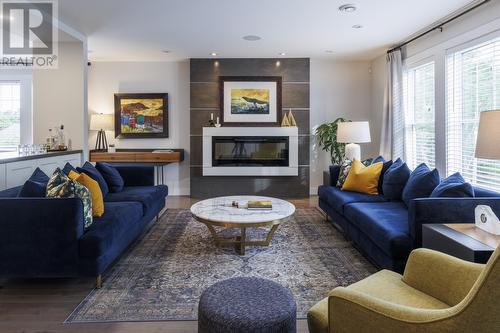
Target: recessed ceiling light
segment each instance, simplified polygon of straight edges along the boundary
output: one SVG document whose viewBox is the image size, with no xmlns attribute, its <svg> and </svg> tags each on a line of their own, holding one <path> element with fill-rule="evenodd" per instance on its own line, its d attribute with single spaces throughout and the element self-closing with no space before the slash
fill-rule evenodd
<svg viewBox="0 0 500 333">
<path fill-rule="evenodd" d="M 259 36 L 253 35 L 245 35 L 247 36 L 243 36 L 243 39 L 247 41 L 257 41 L 263 39 Z"/>
<path fill-rule="evenodd" d="M 353 12 L 357 10 L 357 6 L 354 4 L 345 4 L 337 8 L 340 10 L 338 11 L 350 13 Z"/>
<path fill-rule="evenodd" d="M 211 56 L 217 56 L 218 54 L 214 52 L 210 53 Z"/>
<path fill-rule="evenodd" d="M 334 53 L 333 50 L 325 50 L 325 52 L 330 54 Z"/>
<path fill-rule="evenodd" d="M 287 54 L 283 52 L 282 52 L 278 54 L 281 56 L 285 56 Z"/>
<path fill-rule="evenodd" d="M 171 51 L 169 50 L 163 50 L 160 52 L 167 54 L 171 53 Z"/>
<path fill-rule="evenodd" d="M 354 25 L 351 27 L 355 29 L 359 29 L 363 28 L 363 26 L 358 24 Z"/>
</svg>

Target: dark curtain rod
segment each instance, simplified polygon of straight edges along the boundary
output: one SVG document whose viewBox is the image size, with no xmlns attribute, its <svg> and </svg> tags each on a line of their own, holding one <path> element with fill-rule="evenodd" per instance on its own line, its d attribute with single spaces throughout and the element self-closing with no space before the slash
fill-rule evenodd
<svg viewBox="0 0 500 333">
<path fill-rule="evenodd" d="M 436 30 L 440 30 L 441 31 L 443 30 L 443 26 L 457 19 L 470 12 L 487 3 L 491 1 L 492 0 L 485 0 L 481 2 L 456 15 L 441 23 L 412 38 L 388 50 L 387 53 L 390 53 L 401 48 L 406 45 Z"/>
</svg>

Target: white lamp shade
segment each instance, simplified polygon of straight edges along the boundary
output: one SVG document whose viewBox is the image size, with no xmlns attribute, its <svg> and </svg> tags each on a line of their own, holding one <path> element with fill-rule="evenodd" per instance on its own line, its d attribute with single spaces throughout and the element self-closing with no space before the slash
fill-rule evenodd
<svg viewBox="0 0 500 333">
<path fill-rule="evenodd" d="M 369 122 L 365 121 L 361 121 L 357 122 L 343 122 L 338 124 L 337 135 L 337 142 L 342 143 L 366 143 L 371 142 L 371 137 L 370 133 Z"/>
<path fill-rule="evenodd" d="M 91 115 L 90 124 L 90 130 L 96 130 L 98 131 L 102 129 L 103 130 L 113 130 L 114 128 L 114 116 L 111 114 L 93 114 Z"/>
<path fill-rule="evenodd" d="M 491 159 L 500 159 L 500 110 L 494 110 L 490 111 L 484 111 L 480 113 L 480 119 L 476 147 L 475 156 L 476 158 Z"/>
</svg>

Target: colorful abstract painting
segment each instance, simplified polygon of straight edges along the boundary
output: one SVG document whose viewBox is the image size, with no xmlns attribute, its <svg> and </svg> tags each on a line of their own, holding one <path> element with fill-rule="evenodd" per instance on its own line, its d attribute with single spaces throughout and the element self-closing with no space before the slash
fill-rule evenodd
<svg viewBox="0 0 500 333">
<path fill-rule="evenodd" d="M 167 99 L 166 94 L 144 94 L 144 97 L 139 94 L 117 94 L 115 97 L 115 114 L 115 119 L 119 119 L 119 135 L 123 137 L 148 137 L 165 136 L 167 124 Z"/>
</svg>

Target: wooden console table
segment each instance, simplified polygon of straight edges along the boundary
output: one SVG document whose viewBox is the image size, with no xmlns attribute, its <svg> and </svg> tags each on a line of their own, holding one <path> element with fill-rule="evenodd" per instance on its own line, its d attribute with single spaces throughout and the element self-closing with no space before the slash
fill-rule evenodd
<svg viewBox="0 0 500 333">
<path fill-rule="evenodd" d="M 122 163 L 128 163 L 149 164 L 154 166 L 156 170 L 156 176 L 157 184 L 163 184 L 163 178 L 164 174 L 163 166 L 173 163 L 181 163 L 184 159 L 184 149 L 167 149 L 172 151 L 170 152 L 153 152 L 156 150 L 167 150 L 165 149 L 117 149 L 115 153 L 91 150 L 90 153 L 90 162 L 97 162 Z"/>
</svg>

